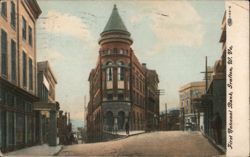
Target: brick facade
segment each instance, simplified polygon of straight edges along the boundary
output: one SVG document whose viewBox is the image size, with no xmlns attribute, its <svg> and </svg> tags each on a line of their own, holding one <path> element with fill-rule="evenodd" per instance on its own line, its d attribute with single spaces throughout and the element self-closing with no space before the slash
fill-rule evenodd
<svg viewBox="0 0 250 157">
<path fill-rule="evenodd" d="M 0 104 L 0 147 L 1 151 L 5 152 L 32 145 L 38 142 L 38 134 L 36 128 L 35 130 L 37 116 L 33 110 L 33 103 L 38 100 L 37 93 L 37 79 L 36 75 L 37 71 L 36 60 L 36 21 L 41 12 L 40 8 L 35 0 L 31 1 L 23 0 L 8 0 L 6 1 L 0 1 L 0 49 Z"/>
<path fill-rule="evenodd" d="M 149 113 L 153 114 L 155 119 L 159 116 L 159 103 L 158 86 L 159 80 L 156 72 L 148 69 L 140 63 L 131 47 L 133 41 L 130 37 L 130 33 L 128 32 L 119 15 L 116 6 L 115 6 L 108 22 L 104 30 L 101 34 L 101 37 L 99 41 L 100 47 L 98 61 L 95 69 L 92 69 L 89 76 L 90 90 L 90 100 L 88 104 L 87 125 L 87 130 L 89 141 L 96 141 L 101 140 L 103 131 L 117 131 L 125 129 L 125 123 L 128 122 L 131 130 L 142 130 L 146 129 L 147 115 L 147 94 L 150 89 L 152 94 L 153 92 L 155 97 L 152 97 L 154 104 L 150 104 L 156 107 Z M 147 83 L 152 83 L 156 85 L 152 88 L 151 86 L 147 86 Z M 147 81 L 147 77 L 151 82 Z M 157 120 L 154 120 L 156 125 Z"/>
</svg>

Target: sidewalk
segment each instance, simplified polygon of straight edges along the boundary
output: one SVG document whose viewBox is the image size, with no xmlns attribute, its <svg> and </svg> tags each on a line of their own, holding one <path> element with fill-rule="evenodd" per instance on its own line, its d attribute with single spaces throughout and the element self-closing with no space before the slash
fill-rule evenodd
<svg viewBox="0 0 250 157">
<path fill-rule="evenodd" d="M 113 135 L 126 136 L 127 136 L 126 132 L 127 131 L 119 131 L 115 132 L 105 131 L 105 132 Z M 145 133 L 145 131 L 143 130 L 137 130 L 135 131 L 129 131 L 129 135 L 128 136 L 131 136 L 143 133 Z"/>
<path fill-rule="evenodd" d="M 206 138 L 207 138 L 210 143 L 222 154 L 226 154 L 226 149 L 224 148 L 222 148 L 224 147 L 215 143 L 217 142 L 213 141 L 215 140 L 205 134 L 204 132 L 200 132 L 200 134 L 201 134 Z"/>
<path fill-rule="evenodd" d="M 143 130 L 139 130 L 137 131 L 131 131 L 129 132 L 129 136 L 135 135 L 143 133 L 145 133 L 145 131 Z M 123 135 L 123 136 L 127 135 L 126 132 L 127 131 L 118 131 L 117 134 L 119 135 Z"/>
<path fill-rule="evenodd" d="M 52 156 L 57 153 L 62 149 L 62 146 L 61 145 L 53 147 L 48 146 L 47 144 L 42 144 L 44 145 L 39 145 L 25 148 L 11 152 L 4 154 L 4 156 L 10 156 L 8 157 L 13 156 Z"/>
<path fill-rule="evenodd" d="M 117 134 L 112 133 L 113 135 L 117 135 L 121 137 L 118 137 L 112 140 L 113 141 L 115 141 L 123 139 L 128 137 L 137 135 L 145 133 L 147 133 L 143 130 L 140 130 L 136 131 L 130 131 L 128 136 L 126 133 L 126 131 L 118 131 Z"/>
</svg>

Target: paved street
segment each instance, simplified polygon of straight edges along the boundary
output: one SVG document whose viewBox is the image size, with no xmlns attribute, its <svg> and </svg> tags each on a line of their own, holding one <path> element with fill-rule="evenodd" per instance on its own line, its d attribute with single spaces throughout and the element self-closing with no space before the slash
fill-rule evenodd
<svg viewBox="0 0 250 157">
<path fill-rule="evenodd" d="M 150 156 L 168 156 L 172 157 L 174 156 L 203 157 L 211 157 L 220 153 L 209 143 L 207 139 L 202 136 L 199 132 L 191 132 L 173 131 L 170 132 L 159 132 L 147 133 L 139 135 L 132 136 L 124 139 L 113 141 L 97 143 L 87 144 L 82 144 L 69 146 L 65 146 L 59 154 L 59 156 L 104 156 L 143 156 L 141 155 Z"/>
</svg>

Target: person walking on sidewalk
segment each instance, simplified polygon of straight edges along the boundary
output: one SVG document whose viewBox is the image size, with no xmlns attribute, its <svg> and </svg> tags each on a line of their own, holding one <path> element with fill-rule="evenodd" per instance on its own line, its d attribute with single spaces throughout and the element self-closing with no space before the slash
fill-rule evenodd
<svg viewBox="0 0 250 157">
<path fill-rule="evenodd" d="M 128 136 L 129 134 L 129 123 L 127 121 L 125 125 L 126 133 Z"/>
</svg>

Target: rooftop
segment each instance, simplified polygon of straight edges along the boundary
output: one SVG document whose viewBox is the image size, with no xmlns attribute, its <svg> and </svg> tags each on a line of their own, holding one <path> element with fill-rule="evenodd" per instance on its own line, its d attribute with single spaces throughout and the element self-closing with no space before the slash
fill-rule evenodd
<svg viewBox="0 0 250 157">
<path fill-rule="evenodd" d="M 123 21 L 120 16 L 117 8 L 116 5 L 114 5 L 111 15 L 102 33 L 112 31 L 119 31 L 128 32 L 126 27 L 124 23 L 123 22 Z"/>
</svg>

